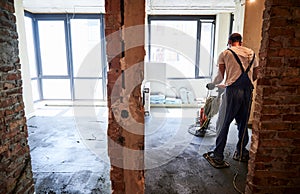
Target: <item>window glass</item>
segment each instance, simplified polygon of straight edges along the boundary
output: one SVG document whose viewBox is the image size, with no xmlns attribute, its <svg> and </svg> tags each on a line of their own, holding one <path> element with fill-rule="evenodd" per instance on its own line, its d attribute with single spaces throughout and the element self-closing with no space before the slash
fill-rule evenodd
<svg viewBox="0 0 300 194">
<path fill-rule="evenodd" d="M 150 60 L 152 62 L 159 62 L 166 63 L 167 70 L 166 71 L 167 75 L 165 76 L 168 78 L 188 78 L 195 77 L 195 62 L 196 56 L 197 34 L 197 21 L 165 20 L 152 20 L 151 23 L 151 32 L 150 36 L 151 40 L 150 47 L 151 47 Z"/>
<path fill-rule="evenodd" d="M 40 47 L 42 67 L 42 71 L 43 75 L 68 75 L 67 61 L 66 54 L 66 49 L 65 32 L 64 21 L 38 21 L 38 25 L 40 41 Z"/>
<path fill-rule="evenodd" d="M 73 69 L 74 77 L 102 77 L 101 55 L 100 38 L 100 19 L 71 19 L 71 35 L 72 43 L 73 65 Z"/>
<path fill-rule="evenodd" d="M 98 100 L 103 99 L 102 84 L 102 79 L 75 79 L 74 81 L 75 99 L 91 99 Z"/>
<path fill-rule="evenodd" d="M 197 76 L 210 76 L 211 69 L 213 64 L 213 54 L 212 49 L 213 43 L 212 45 L 213 30 L 214 28 L 213 23 L 209 22 L 201 22 L 201 29 L 200 54 L 199 71 L 199 75 Z"/>
<path fill-rule="evenodd" d="M 42 80 L 43 90 L 43 95 L 44 99 L 71 99 L 70 88 L 70 83 L 69 79 L 44 79 Z"/>
</svg>

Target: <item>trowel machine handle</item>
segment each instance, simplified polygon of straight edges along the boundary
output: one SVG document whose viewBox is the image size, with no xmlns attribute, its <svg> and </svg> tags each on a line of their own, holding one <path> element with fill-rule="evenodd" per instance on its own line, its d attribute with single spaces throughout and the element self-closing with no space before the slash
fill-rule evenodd
<svg viewBox="0 0 300 194">
<path fill-rule="evenodd" d="M 208 83 L 206 86 L 206 87 L 208 90 L 212 90 L 216 88 L 217 87 L 216 93 L 217 91 L 218 93 L 218 97 L 220 97 L 220 96 L 224 91 L 226 87 L 224 84 L 220 84 L 216 85 L 213 83 Z"/>
</svg>

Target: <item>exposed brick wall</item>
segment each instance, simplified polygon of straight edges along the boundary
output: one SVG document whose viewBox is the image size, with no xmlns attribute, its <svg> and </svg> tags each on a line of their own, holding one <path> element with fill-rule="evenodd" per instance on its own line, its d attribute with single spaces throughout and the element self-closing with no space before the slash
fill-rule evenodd
<svg viewBox="0 0 300 194">
<path fill-rule="evenodd" d="M 300 1 L 296 0 L 266 0 L 263 18 L 262 39 L 260 51 L 260 64 L 262 67 L 261 77 L 257 83 L 257 92 L 254 113 L 253 129 L 251 149 L 251 158 L 249 162 L 246 193 L 299 193 L 300 187 L 300 83 Z"/>
<path fill-rule="evenodd" d="M 14 15 L 14 0 L 1 0 L 0 3 L 0 194 L 11 194 L 21 193 L 19 194 L 33 193 L 34 189 L 31 168 L 29 149 L 27 142 L 27 137 L 28 133 L 26 124 L 26 120 L 24 112 L 24 105 L 22 95 L 22 84 L 19 59 L 18 42 L 18 37 L 16 29 L 16 19 Z"/>
<path fill-rule="evenodd" d="M 108 84 L 107 88 L 108 94 L 109 119 L 108 128 L 108 149 L 111 166 L 111 171 L 110 173 L 112 185 L 112 192 L 121 194 L 144 193 L 144 111 L 141 98 L 141 84 L 143 80 L 144 65 L 143 63 L 145 54 L 144 45 L 144 33 L 145 4 L 144 0 L 105 0 L 105 7 L 106 11 L 105 22 L 106 45 L 109 69 L 108 72 Z"/>
</svg>

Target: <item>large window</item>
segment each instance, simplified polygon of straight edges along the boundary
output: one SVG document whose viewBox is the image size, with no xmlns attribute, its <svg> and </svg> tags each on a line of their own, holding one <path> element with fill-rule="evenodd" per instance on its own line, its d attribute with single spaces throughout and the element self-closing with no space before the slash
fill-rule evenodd
<svg viewBox="0 0 300 194">
<path fill-rule="evenodd" d="M 39 42 L 41 78 L 42 88 L 42 95 L 44 99 L 71 99 L 70 80 L 68 69 L 67 53 L 66 44 L 64 20 L 38 20 L 37 24 L 39 36 Z"/>
<path fill-rule="evenodd" d="M 212 74 L 214 40 L 215 16 L 149 16 L 149 35 L 148 60 L 151 62 L 156 62 L 165 63 L 166 65 L 167 78 L 183 79 L 188 78 L 210 78 Z"/>
<path fill-rule="evenodd" d="M 25 17 L 31 75 L 32 84 L 33 88 L 34 100 L 55 99 L 69 99 L 73 100 L 82 99 L 93 99 L 101 100 L 105 99 L 106 79 L 106 65 L 104 43 L 103 15 L 87 14 L 72 15 L 64 14 L 57 14 L 53 15 L 45 14 L 34 14 L 26 13 Z"/>
<path fill-rule="evenodd" d="M 101 58 L 105 56 L 99 56 L 99 53 L 101 53 L 100 38 L 100 20 L 94 19 L 71 19 L 71 25 L 72 55 L 74 82 L 75 98 L 78 99 L 103 98 L 102 88 L 100 75 L 102 75 L 104 66 L 101 64 Z"/>
</svg>

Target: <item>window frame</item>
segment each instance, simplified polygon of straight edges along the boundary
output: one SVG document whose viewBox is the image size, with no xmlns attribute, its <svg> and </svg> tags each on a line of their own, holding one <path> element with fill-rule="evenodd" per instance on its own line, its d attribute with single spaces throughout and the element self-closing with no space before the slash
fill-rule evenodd
<svg viewBox="0 0 300 194">
<path fill-rule="evenodd" d="M 70 90 L 71 100 L 79 100 L 75 98 L 74 84 L 74 79 L 93 79 L 102 80 L 102 90 L 103 98 L 99 100 L 105 100 L 107 96 L 106 86 L 107 72 L 107 65 L 105 43 L 104 20 L 104 14 L 64 14 L 66 13 L 58 14 L 48 14 L 32 13 L 24 10 L 24 16 L 32 19 L 33 36 L 34 46 L 36 61 L 37 77 L 30 78 L 37 81 L 39 96 L 39 100 L 50 100 L 44 98 L 43 93 L 43 88 L 42 79 L 68 79 L 70 82 Z M 99 75 L 99 77 L 84 77 L 78 78 L 73 75 L 73 64 L 71 30 L 71 19 L 100 19 L 100 41 L 101 53 L 102 71 L 102 75 Z M 66 46 L 67 69 L 67 75 L 43 75 L 42 70 L 41 51 L 39 39 L 38 21 L 64 21 Z M 64 99 L 54 99 L 57 100 L 66 100 Z"/>
</svg>

